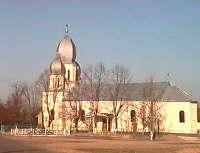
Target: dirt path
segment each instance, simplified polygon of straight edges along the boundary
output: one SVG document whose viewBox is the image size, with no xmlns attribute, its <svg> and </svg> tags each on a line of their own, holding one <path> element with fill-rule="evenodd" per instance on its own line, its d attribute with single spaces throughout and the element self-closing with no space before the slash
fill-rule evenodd
<svg viewBox="0 0 200 153">
<path fill-rule="evenodd" d="M 48 153 L 45 150 L 37 148 L 35 148 L 27 144 L 22 141 L 19 140 L 19 141 L 15 139 L 13 141 L 12 139 L 1 136 L 0 137 L 0 153 Z"/>
<path fill-rule="evenodd" d="M 54 153 L 176 153 L 174 152 L 181 153 L 200 153 L 200 142 L 196 141 L 186 141 L 175 139 L 155 141 L 153 142 L 146 140 L 135 140 L 127 138 L 114 137 L 90 136 L 77 136 L 55 137 L 13 137 L 4 137 L 0 138 L 0 149 L 3 148 L 3 153 L 25 152 L 30 153 L 40 152 L 45 153 L 45 152 Z M 2 143 L 4 146 L 2 148 Z"/>
</svg>

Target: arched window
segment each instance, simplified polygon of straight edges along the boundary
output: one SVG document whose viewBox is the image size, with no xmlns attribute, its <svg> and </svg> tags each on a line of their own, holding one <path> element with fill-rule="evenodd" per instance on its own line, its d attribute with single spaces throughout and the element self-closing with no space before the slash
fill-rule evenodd
<svg viewBox="0 0 200 153">
<path fill-rule="evenodd" d="M 60 80 L 58 78 L 57 84 L 57 88 L 59 88 L 60 84 Z"/>
<path fill-rule="evenodd" d="M 80 119 L 81 121 L 85 121 L 85 111 L 84 110 L 80 110 Z"/>
<path fill-rule="evenodd" d="M 131 115 L 131 119 L 132 123 L 134 121 L 136 121 L 136 114 L 135 110 L 131 110 L 130 115 Z"/>
<path fill-rule="evenodd" d="M 68 82 L 70 79 L 70 70 L 68 70 Z"/>
<path fill-rule="evenodd" d="M 185 121 L 185 115 L 184 111 L 180 111 L 179 114 L 179 122 L 184 123 Z"/>
</svg>

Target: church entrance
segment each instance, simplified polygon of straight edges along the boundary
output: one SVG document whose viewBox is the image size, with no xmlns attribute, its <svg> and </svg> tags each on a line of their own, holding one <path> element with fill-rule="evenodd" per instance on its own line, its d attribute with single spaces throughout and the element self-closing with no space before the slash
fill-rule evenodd
<svg viewBox="0 0 200 153">
<path fill-rule="evenodd" d="M 100 128 L 102 128 L 102 132 L 110 132 L 112 128 L 112 123 L 113 115 L 111 114 L 101 113 L 103 114 L 99 114 L 98 117 L 98 122 L 101 122 L 102 123 L 102 127 Z"/>
</svg>

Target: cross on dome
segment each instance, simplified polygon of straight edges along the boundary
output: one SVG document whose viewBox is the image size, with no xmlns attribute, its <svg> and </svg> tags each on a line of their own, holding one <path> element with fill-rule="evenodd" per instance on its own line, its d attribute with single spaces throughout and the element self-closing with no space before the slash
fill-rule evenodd
<svg viewBox="0 0 200 153">
<path fill-rule="evenodd" d="M 69 25 L 67 23 L 65 26 L 65 34 L 67 35 L 69 31 Z"/>
</svg>

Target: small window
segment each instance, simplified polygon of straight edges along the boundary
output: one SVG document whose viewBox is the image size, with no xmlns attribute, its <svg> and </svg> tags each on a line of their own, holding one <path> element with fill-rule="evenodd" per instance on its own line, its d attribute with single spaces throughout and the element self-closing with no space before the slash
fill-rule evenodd
<svg viewBox="0 0 200 153">
<path fill-rule="evenodd" d="M 131 122 L 136 121 L 136 114 L 135 110 L 131 110 L 130 116 L 131 114 L 131 121 L 133 121 Z"/>
<path fill-rule="evenodd" d="M 60 85 L 60 80 L 58 78 L 57 87 L 58 89 Z"/>
<path fill-rule="evenodd" d="M 200 108 L 197 108 L 197 117 L 199 123 L 200 121 Z"/>
<path fill-rule="evenodd" d="M 68 70 L 68 82 L 70 79 L 70 70 Z"/>
<path fill-rule="evenodd" d="M 184 111 L 180 111 L 179 114 L 179 122 L 184 123 L 185 121 L 185 115 Z"/>
</svg>

